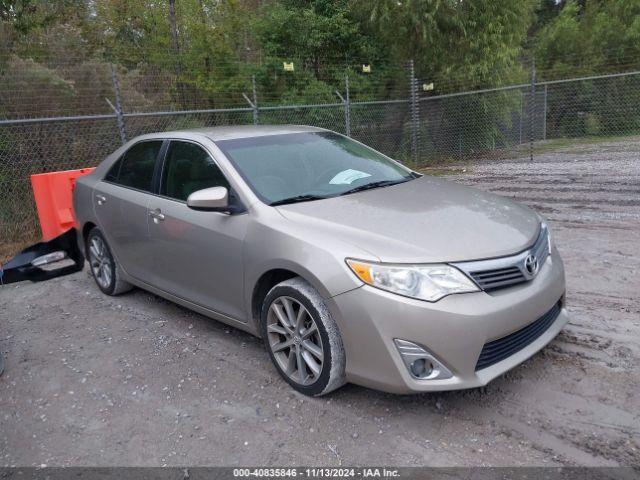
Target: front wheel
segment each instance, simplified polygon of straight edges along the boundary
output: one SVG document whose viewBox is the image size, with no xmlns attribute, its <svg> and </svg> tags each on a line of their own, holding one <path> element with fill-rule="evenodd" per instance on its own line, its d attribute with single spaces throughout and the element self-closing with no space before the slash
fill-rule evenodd
<svg viewBox="0 0 640 480">
<path fill-rule="evenodd" d="M 262 335 L 271 358 L 279 373 L 295 390 L 310 396 L 319 396 L 331 392 L 345 383 L 345 353 L 340 334 L 336 324 L 318 292 L 302 278 L 296 277 L 280 283 L 271 289 L 265 298 L 261 315 Z"/>
</svg>

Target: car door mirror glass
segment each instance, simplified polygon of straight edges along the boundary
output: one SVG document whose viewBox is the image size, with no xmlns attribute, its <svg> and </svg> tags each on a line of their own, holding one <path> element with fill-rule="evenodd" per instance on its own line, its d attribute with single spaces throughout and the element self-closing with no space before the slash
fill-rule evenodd
<svg viewBox="0 0 640 480">
<path fill-rule="evenodd" d="M 227 188 L 223 187 L 212 187 L 199 190 L 192 193 L 187 197 L 187 206 L 193 209 L 199 210 L 222 211 L 229 211 L 229 193 Z"/>
</svg>

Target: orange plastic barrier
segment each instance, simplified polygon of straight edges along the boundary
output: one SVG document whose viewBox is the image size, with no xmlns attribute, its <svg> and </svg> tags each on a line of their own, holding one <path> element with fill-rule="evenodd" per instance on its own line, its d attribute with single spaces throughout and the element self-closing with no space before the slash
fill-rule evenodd
<svg viewBox="0 0 640 480">
<path fill-rule="evenodd" d="M 75 226 L 72 202 L 72 194 L 76 179 L 93 171 L 94 167 L 81 169 L 55 172 L 31 175 L 31 182 L 44 241 L 54 238 Z"/>
</svg>

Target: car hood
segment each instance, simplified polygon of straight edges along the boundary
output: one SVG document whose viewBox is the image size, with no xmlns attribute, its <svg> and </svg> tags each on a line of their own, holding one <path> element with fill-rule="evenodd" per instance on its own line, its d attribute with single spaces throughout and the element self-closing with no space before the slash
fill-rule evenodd
<svg viewBox="0 0 640 480">
<path fill-rule="evenodd" d="M 429 176 L 425 176 L 400 184 L 327 199 L 280 206 L 278 210 L 287 219 L 305 225 L 305 230 L 318 232 L 318 242 L 333 238 L 352 244 L 370 253 L 383 262 L 446 262 L 463 261 L 504 256 L 520 252 L 530 246 L 538 235 L 540 219 L 533 210 L 503 197 Z"/>
</svg>

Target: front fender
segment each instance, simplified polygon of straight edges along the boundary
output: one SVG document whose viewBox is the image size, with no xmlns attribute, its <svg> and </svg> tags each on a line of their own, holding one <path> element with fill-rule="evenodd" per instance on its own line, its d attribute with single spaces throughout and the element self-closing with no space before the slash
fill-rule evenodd
<svg viewBox="0 0 640 480">
<path fill-rule="evenodd" d="M 298 228 L 286 228 L 289 221 L 279 218 L 278 229 L 260 223 L 254 224 L 246 234 L 244 256 L 244 295 L 246 312 L 252 312 L 252 294 L 257 283 L 264 274 L 272 270 L 279 269 L 288 270 L 305 279 L 326 299 L 364 285 L 349 269 L 345 261 L 350 256 L 377 261 L 371 254 L 351 245 L 332 238 L 324 238 L 322 232 L 311 232 Z"/>
</svg>

